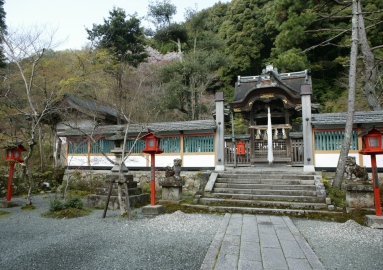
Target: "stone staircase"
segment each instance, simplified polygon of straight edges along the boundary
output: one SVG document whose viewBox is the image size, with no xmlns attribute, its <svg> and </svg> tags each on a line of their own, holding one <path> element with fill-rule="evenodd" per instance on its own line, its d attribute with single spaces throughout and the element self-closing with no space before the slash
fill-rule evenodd
<svg viewBox="0 0 383 270">
<path fill-rule="evenodd" d="M 133 207 L 141 206 L 150 203 L 150 194 L 146 193 L 142 193 L 141 188 L 138 188 L 136 182 L 129 182 L 128 184 L 129 198 L 130 206 Z M 87 206 L 91 207 L 103 209 L 105 206 L 108 196 L 110 183 L 105 182 L 102 187 L 96 189 L 96 194 L 92 194 L 88 195 L 87 202 Z M 112 190 L 111 195 L 109 200 L 108 209 L 114 210 L 119 209 L 118 190 L 118 185 L 119 184 L 115 183 Z M 122 199 L 125 203 L 125 189 L 123 186 L 122 191 Z"/>
<path fill-rule="evenodd" d="M 314 172 L 309 173 L 296 170 L 271 170 L 241 170 L 225 172 L 216 172 L 212 173 L 206 187 L 203 195 L 196 197 L 194 208 L 200 208 L 215 212 L 232 212 L 266 214 L 294 214 L 298 215 L 310 213 L 328 213 L 327 209 L 325 189 L 321 180 L 321 175 Z"/>
</svg>

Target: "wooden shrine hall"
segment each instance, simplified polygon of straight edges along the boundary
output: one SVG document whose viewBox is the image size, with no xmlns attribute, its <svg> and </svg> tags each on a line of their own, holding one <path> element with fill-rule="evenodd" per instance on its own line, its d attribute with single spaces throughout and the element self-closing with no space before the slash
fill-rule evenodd
<svg viewBox="0 0 383 270">
<path fill-rule="evenodd" d="M 296 165 L 303 165 L 303 135 L 301 123 L 293 124 L 293 119 L 301 119 L 302 113 L 302 93 L 311 96 L 312 90 L 311 76 L 308 70 L 298 72 L 284 73 L 279 74 L 276 68 L 269 64 L 263 71 L 261 75 L 244 77 L 238 76 L 238 80 L 235 86 L 235 93 L 233 102 L 229 103 L 235 114 L 240 114 L 248 121 L 249 137 L 240 139 L 245 143 L 245 155 L 239 157 L 237 161 L 247 164 L 253 164 L 270 162 L 269 152 L 273 155 L 272 162 L 281 162 Z M 308 105 L 311 114 L 311 97 Z M 272 147 L 272 151 L 268 150 Z"/>
</svg>

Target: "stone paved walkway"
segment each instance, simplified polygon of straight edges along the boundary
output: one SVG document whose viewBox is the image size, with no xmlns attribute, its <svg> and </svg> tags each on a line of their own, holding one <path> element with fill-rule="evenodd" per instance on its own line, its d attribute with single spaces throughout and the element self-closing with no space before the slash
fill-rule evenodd
<svg viewBox="0 0 383 270">
<path fill-rule="evenodd" d="M 236 269 L 243 270 L 268 269 L 292 269 L 296 270 L 317 269 L 325 269 L 311 248 L 295 226 L 289 217 L 281 216 L 251 215 L 243 214 L 226 214 L 209 248 L 200 270 L 232 270 Z"/>
</svg>

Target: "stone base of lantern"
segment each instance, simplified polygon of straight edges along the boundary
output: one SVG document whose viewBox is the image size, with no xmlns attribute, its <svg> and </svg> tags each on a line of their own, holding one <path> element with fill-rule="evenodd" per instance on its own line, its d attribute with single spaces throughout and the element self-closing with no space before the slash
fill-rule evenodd
<svg viewBox="0 0 383 270">
<path fill-rule="evenodd" d="M 349 183 L 345 185 L 346 192 L 346 196 L 347 210 L 352 210 L 356 208 L 361 209 L 367 209 L 373 211 L 374 211 L 374 196 L 372 184 L 356 183 Z"/>
<path fill-rule="evenodd" d="M 165 213 L 165 207 L 161 205 L 148 205 L 143 207 L 142 208 L 142 214 L 145 215 L 156 215 L 160 214 Z"/>
<path fill-rule="evenodd" d="M 13 200 L 9 201 L 5 200 L 0 200 L 0 208 L 8 208 L 20 206 L 23 203 Z"/>
<path fill-rule="evenodd" d="M 370 227 L 373 228 L 379 229 L 383 229 L 383 216 L 370 215 L 366 215 L 365 220 L 365 224 Z"/>
</svg>

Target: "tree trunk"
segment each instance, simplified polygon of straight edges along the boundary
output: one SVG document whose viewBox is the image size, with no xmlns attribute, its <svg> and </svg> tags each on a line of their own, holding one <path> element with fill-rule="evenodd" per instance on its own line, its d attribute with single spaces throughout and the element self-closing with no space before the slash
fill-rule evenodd
<svg viewBox="0 0 383 270">
<path fill-rule="evenodd" d="M 44 155 L 43 140 L 42 127 L 40 123 L 38 126 L 38 135 L 39 143 L 40 159 L 40 167 L 41 171 L 44 171 Z"/>
<path fill-rule="evenodd" d="M 26 172 L 30 183 L 28 192 L 27 196 L 27 200 L 26 204 L 28 205 L 32 205 L 32 192 L 34 188 L 34 182 L 33 177 L 30 166 L 29 160 L 32 155 L 34 147 L 35 142 L 33 142 L 29 144 L 29 152 L 27 156 L 24 161 L 24 162 L 26 166 Z"/>
<path fill-rule="evenodd" d="M 353 0 L 352 9 L 352 40 L 350 58 L 349 81 L 348 108 L 347 118 L 346 120 L 345 133 L 343 142 L 333 183 L 333 188 L 340 188 L 345 168 L 345 160 L 348 155 L 351 142 L 353 124 L 354 114 L 355 101 L 356 79 L 356 73 L 358 50 L 358 4 L 360 0 Z"/>
<path fill-rule="evenodd" d="M 381 110 L 381 107 L 377 99 L 375 88 L 376 80 L 375 58 L 368 43 L 365 27 L 364 20 L 361 8 L 361 4 L 358 0 L 358 23 L 359 37 L 358 35 L 360 46 L 364 67 L 364 89 L 365 93 L 369 106 L 372 111 Z"/>
</svg>

